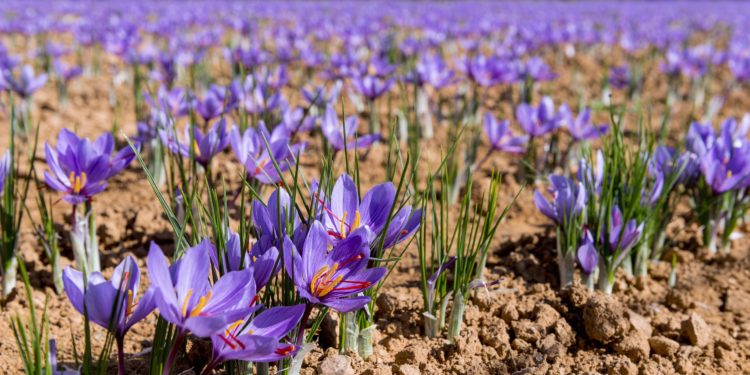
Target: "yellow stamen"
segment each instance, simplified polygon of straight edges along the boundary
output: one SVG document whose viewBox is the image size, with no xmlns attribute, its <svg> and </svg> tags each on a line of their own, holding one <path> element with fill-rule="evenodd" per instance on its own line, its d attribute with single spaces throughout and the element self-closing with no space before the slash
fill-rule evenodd
<svg viewBox="0 0 750 375">
<path fill-rule="evenodd" d="M 200 297 L 198 304 L 195 307 L 191 312 L 190 317 L 194 317 L 200 315 L 205 306 L 210 299 L 212 295 L 212 291 L 210 291 L 204 296 Z"/>
<path fill-rule="evenodd" d="M 329 267 L 325 265 L 316 272 L 313 276 L 311 282 L 311 290 L 314 295 L 316 292 L 318 282 L 321 277 L 328 271 Z"/>
<path fill-rule="evenodd" d="M 256 256 L 252 256 L 252 262 L 256 262 L 257 261 L 257 257 Z"/>
<path fill-rule="evenodd" d="M 197 141 L 194 140 L 193 142 L 193 146 L 194 150 L 196 156 L 200 157 L 201 155 L 200 149 L 198 144 Z"/>
<path fill-rule="evenodd" d="M 319 297 L 323 297 L 330 293 L 342 280 L 343 279 L 343 275 L 339 275 L 336 279 L 328 281 L 327 285 L 326 285 L 318 292 L 317 296 Z"/>
<path fill-rule="evenodd" d="M 346 225 L 347 212 L 344 212 L 341 219 L 340 230 L 341 237 L 344 238 L 346 237 L 345 225 Z"/>
<path fill-rule="evenodd" d="M 74 174 L 74 172 L 70 172 L 69 179 L 72 185 L 73 185 L 72 189 L 75 194 L 80 193 L 86 182 L 87 177 L 85 172 L 82 172 L 80 176 Z"/>
<path fill-rule="evenodd" d="M 189 289 L 183 303 L 182 310 L 182 315 L 183 317 L 187 315 L 188 302 L 189 302 L 191 295 L 192 297 L 193 290 L 191 289 Z"/>
<path fill-rule="evenodd" d="M 244 323 L 244 320 L 238 320 L 233 323 L 227 328 L 225 332 L 225 336 L 230 336 L 235 329 L 239 326 Z"/>
<path fill-rule="evenodd" d="M 727 172 L 727 177 L 730 178 L 732 177 L 732 172 L 733 171 L 729 170 Z"/>
<path fill-rule="evenodd" d="M 313 277 L 311 284 L 312 293 L 318 297 L 323 297 L 331 292 L 343 279 L 343 275 L 341 275 L 332 280 L 338 269 L 339 265 L 338 263 L 334 263 L 330 270 L 328 266 L 324 266 L 319 270 L 316 273 Z"/>
<path fill-rule="evenodd" d="M 361 215 L 359 211 L 357 210 L 355 213 L 355 219 L 352 225 L 351 230 L 352 231 L 356 229 L 360 226 L 361 222 Z"/>
<path fill-rule="evenodd" d="M 132 290 L 128 290 L 126 306 L 126 316 L 127 316 L 131 315 L 135 306 L 133 302 L 133 292 Z"/>
</svg>

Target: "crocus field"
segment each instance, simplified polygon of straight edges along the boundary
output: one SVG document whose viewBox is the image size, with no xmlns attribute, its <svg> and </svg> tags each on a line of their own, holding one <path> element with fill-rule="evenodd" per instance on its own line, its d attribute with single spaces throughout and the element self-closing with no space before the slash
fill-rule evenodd
<svg viewBox="0 0 750 375">
<path fill-rule="evenodd" d="M 713 2 L 360 2 L 122 1 L 72 2 L 48 0 L 0 3 L 0 314 L 0 374 L 402 374 L 750 374 L 750 66 L 750 4 Z"/>
</svg>

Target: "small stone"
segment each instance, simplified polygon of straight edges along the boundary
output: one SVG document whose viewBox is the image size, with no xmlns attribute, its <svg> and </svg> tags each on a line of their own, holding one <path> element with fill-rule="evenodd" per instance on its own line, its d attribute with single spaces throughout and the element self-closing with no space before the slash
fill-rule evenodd
<svg viewBox="0 0 750 375">
<path fill-rule="evenodd" d="M 703 348 L 711 342 L 710 328 L 700 315 L 696 313 L 691 313 L 690 317 L 686 320 L 682 322 L 682 332 L 690 341 L 692 345 Z"/>
<path fill-rule="evenodd" d="M 416 367 L 412 365 L 406 364 L 398 366 L 398 370 L 397 373 L 401 375 L 420 375 L 421 371 Z"/>
<path fill-rule="evenodd" d="M 592 339 L 604 343 L 608 343 L 622 337 L 628 327 L 628 323 L 623 314 L 624 308 L 620 302 L 610 295 L 598 293 L 592 296 L 585 305 L 583 309 L 583 320 L 586 333 Z"/>
<path fill-rule="evenodd" d="M 535 323 L 528 320 L 524 319 L 519 321 L 515 321 L 510 324 L 512 328 L 516 337 L 530 343 L 534 343 L 541 339 L 542 329 Z"/>
<path fill-rule="evenodd" d="M 344 355 L 336 354 L 328 356 L 320 362 L 316 369 L 318 374 L 323 375 L 353 375 L 355 374 L 354 370 L 351 365 L 349 357 Z"/>
<path fill-rule="evenodd" d="M 649 344 L 654 353 L 659 355 L 666 356 L 671 356 L 677 353 L 680 347 L 679 343 L 675 341 L 665 337 L 661 336 L 656 336 L 648 339 Z"/>
<path fill-rule="evenodd" d="M 637 331 L 631 331 L 625 338 L 614 346 L 615 351 L 621 354 L 625 355 L 633 361 L 639 361 L 648 358 L 650 353 L 650 347 L 648 339 L 641 333 Z"/>
<path fill-rule="evenodd" d="M 560 313 L 551 306 L 547 304 L 541 304 L 536 307 L 534 312 L 535 320 L 536 324 L 545 330 L 553 326 L 558 319 L 560 319 Z"/>
<path fill-rule="evenodd" d="M 637 313 L 631 310 L 628 310 L 628 319 L 632 328 L 647 337 L 651 337 L 653 333 L 653 328 L 650 323 L 648 319 Z"/>
<path fill-rule="evenodd" d="M 737 290 L 728 290 L 726 295 L 724 307 L 724 311 L 742 314 L 747 314 L 750 310 L 750 294 Z"/>
</svg>

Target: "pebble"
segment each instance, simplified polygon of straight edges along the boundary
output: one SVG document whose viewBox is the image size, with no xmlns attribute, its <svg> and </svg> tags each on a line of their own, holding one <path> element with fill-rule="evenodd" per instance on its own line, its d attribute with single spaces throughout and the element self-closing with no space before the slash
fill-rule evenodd
<svg viewBox="0 0 750 375">
<path fill-rule="evenodd" d="M 671 339 L 667 338 L 663 336 L 656 336 L 648 339 L 648 341 L 652 351 L 656 354 L 664 356 L 671 356 L 677 353 L 680 347 L 679 343 Z"/>
<path fill-rule="evenodd" d="M 701 316 L 696 313 L 691 313 L 688 319 L 682 322 L 682 334 L 687 337 L 692 345 L 703 348 L 708 345 L 711 340 L 710 328 Z"/>
</svg>

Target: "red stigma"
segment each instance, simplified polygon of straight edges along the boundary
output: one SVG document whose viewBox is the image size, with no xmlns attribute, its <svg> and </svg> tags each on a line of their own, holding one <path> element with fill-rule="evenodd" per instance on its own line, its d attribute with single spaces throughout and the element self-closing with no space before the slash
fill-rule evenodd
<svg viewBox="0 0 750 375">
<path fill-rule="evenodd" d="M 275 350 L 275 354 L 282 356 L 286 356 L 290 354 L 295 350 L 295 346 L 293 345 L 289 345 L 281 348 L 278 348 Z"/>
</svg>

